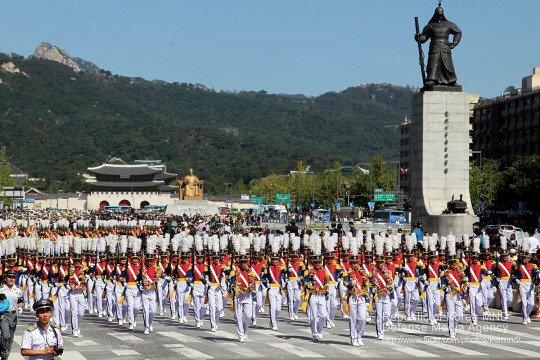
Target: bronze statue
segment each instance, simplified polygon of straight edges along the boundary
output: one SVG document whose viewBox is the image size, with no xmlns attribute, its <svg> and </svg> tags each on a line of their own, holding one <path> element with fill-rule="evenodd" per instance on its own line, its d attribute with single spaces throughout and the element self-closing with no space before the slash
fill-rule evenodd
<svg viewBox="0 0 540 360">
<path fill-rule="evenodd" d="M 198 177 L 193 174 L 193 169 L 189 168 L 189 175 L 187 175 L 181 180 L 179 180 L 179 200 L 202 200 L 203 192 L 203 181 L 199 180 Z"/>
<path fill-rule="evenodd" d="M 421 34 L 416 34 L 415 39 L 419 44 L 424 43 L 431 38 L 427 67 L 427 76 L 424 86 L 424 90 L 434 89 L 434 87 L 455 87 L 461 89 L 461 86 L 457 84 L 457 78 L 452 60 L 451 49 L 455 48 L 459 43 L 462 37 L 462 33 L 459 27 L 445 18 L 443 8 L 439 5 L 436 9 L 432 18 L 424 28 Z M 449 35 L 453 35 L 453 42 L 449 42 Z"/>
</svg>

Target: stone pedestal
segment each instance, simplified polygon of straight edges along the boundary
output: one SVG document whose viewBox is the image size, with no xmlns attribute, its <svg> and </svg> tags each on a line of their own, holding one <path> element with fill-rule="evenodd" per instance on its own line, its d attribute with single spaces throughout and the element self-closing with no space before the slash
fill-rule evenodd
<svg viewBox="0 0 540 360">
<path fill-rule="evenodd" d="M 175 215 L 180 215 L 187 214 L 188 216 L 192 216 L 197 214 L 206 215 L 213 215 L 218 213 L 218 206 L 214 203 L 207 200 L 175 200 L 173 204 L 167 205 L 165 212 L 166 214 Z"/>
<path fill-rule="evenodd" d="M 416 94 L 413 98 L 413 103 L 411 129 L 411 162 L 410 167 L 412 206 L 412 218 L 414 222 L 419 221 L 423 224 L 424 229 L 432 233 L 436 232 L 440 235 L 448 235 L 450 231 L 457 236 L 472 232 L 472 224 L 479 220 L 474 214 L 471 204 L 469 189 L 469 94 L 461 92 L 430 91 Z M 467 214 L 444 215 L 443 211 L 447 208 L 447 202 L 451 200 L 453 195 L 456 200 L 461 198 L 467 203 Z"/>
</svg>

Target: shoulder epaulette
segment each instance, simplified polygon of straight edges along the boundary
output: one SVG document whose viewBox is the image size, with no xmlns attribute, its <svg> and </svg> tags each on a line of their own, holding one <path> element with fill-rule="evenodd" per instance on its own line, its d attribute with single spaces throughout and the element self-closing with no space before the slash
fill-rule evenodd
<svg viewBox="0 0 540 360">
<path fill-rule="evenodd" d="M 33 325 L 30 326 L 26 329 L 29 331 L 33 331 L 37 328 Z"/>
</svg>

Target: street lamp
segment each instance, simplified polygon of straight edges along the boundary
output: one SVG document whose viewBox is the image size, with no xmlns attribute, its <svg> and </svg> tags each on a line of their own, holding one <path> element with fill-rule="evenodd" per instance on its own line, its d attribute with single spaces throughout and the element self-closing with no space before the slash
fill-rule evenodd
<svg viewBox="0 0 540 360">
<path fill-rule="evenodd" d="M 225 196 L 226 194 L 225 198 L 225 202 L 227 203 L 228 195 L 227 188 L 228 186 L 232 186 L 232 183 L 225 183 L 223 184 L 225 187 L 226 192 Z"/>
</svg>

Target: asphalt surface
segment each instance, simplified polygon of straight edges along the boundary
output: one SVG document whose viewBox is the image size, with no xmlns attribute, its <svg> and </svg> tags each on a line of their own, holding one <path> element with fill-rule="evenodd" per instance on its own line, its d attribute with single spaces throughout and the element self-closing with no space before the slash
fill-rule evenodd
<svg viewBox="0 0 540 360">
<path fill-rule="evenodd" d="M 540 358 L 540 319 L 533 319 L 531 324 L 523 326 L 520 314 L 512 314 L 508 321 L 504 321 L 497 310 L 490 311 L 490 315 L 479 319 L 478 326 L 472 327 L 467 312 L 455 339 L 449 339 L 445 315 L 434 328 L 429 324 L 419 305 L 417 321 L 394 321 L 393 326 L 385 332 L 385 340 L 378 340 L 375 334 L 375 315 L 367 325 L 363 337 L 364 347 L 351 347 L 349 335 L 349 320 L 343 318 L 338 308 L 334 329 L 325 329 L 322 340 L 316 343 L 312 339 L 309 323 L 304 312 L 300 314 L 298 320 L 290 320 L 285 305 L 280 314 L 278 331 L 273 331 L 269 325 L 267 306 L 265 313 L 259 314 L 258 325 L 249 327 L 247 342 L 240 343 L 237 336 L 233 314 L 227 307 L 224 318 L 220 318 L 218 332 L 210 332 L 210 322 L 207 314 L 202 328 L 196 328 L 191 309 L 188 324 L 181 324 L 171 319 L 168 309 L 163 316 L 157 316 L 153 324 L 153 332 L 148 335 L 143 334 L 143 319 L 140 313 L 135 330 L 129 330 L 127 325 L 120 326 L 115 322 L 108 322 L 106 318 L 98 318 L 96 314 L 85 314 L 81 329 L 81 337 L 73 338 L 70 327 L 63 335 L 65 352 L 61 359 L 72 360 L 93 359 L 212 359 L 299 358 L 461 358 L 479 357 L 490 358 Z M 23 359 L 20 353 L 20 343 L 23 331 L 35 320 L 34 314 L 27 310 L 20 316 L 10 360 Z"/>
</svg>

